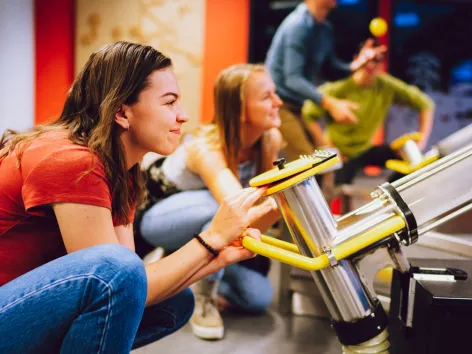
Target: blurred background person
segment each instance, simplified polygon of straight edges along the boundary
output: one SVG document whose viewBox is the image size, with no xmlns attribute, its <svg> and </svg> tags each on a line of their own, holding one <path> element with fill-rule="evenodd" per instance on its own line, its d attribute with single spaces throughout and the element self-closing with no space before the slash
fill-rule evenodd
<svg viewBox="0 0 472 354">
<path fill-rule="evenodd" d="M 280 110 L 280 115 L 282 122 L 280 129 L 283 136 L 287 143 L 282 153 L 291 160 L 296 159 L 299 155 L 312 153 L 317 143 L 312 135 L 308 133 L 301 117 L 301 108 L 305 100 L 309 99 L 327 110 L 335 121 L 342 123 L 356 123 L 357 119 L 353 111 L 358 106 L 350 101 L 337 98 L 320 92 L 317 88 L 315 83 L 319 76 L 321 67 L 325 62 L 347 75 L 357 70 L 370 59 L 378 56 L 385 52 L 385 47 L 381 46 L 374 49 L 372 41 L 367 41 L 356 59 L 350 63 L 343 63 L 336 56 L 334 52 L 334 36 L 332 27 L 326 18 L 331 10 L 336 7 L 336 0 L 305 0 L 282 22 L 274 36 L 267 54 L 266 65 L 277 87 L 277 91 L 284 103 Z"/>
<path fill-rule="evenodd" d="M 340 152 L 344 161 L 343 167 L 337 171 L 335 180 L 336 184 L 350 184 L 359 170 L 368 165 L 384 167 L 387 160 L 399 158 L 389 145 L 385 144 L 377 146 L 372 146 L 372 139 L 376 131 L 384 124 L 388 111 L 392 105 L 396 105 L 408 107 L 418 111 L 419 132 L 423 135 L 418 143 L 422 150 L 426 147 L 432 128 L 435 105 L 430 98 L 416 87 L 408 84 L 386 73 L 381 70 L 383 58 L 379 57 L 371 60 L 347 79 L 323 84 L 317 89 L 322 93 L 338 99 L 348 100 L 359 106 L 356 110 L 357 122 L 343 124 L 336 121 L 327 110 L 313 101 L 307 100 L 303 107 L 303 117 L 311 134 L 319 138 L 321 129 L 318 120 L 326 117 L 326 135 L 322 135 L 320 145 L 336 147 Z M 396 173 L 391 179 L 395 179 L 399 177 Z"/>
</svg>

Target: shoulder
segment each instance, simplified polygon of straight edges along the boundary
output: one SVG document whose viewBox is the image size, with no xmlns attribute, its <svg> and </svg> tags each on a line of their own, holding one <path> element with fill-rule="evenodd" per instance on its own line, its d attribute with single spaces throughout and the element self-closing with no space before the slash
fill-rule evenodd
<svg viewBox="0 0 472 354">
<path fill-rule="evenodd" d="M 42 205 L 61 202 L 78 203 L 96 205 L 111 209 L 111 198 L 110 185 L 104 168 L 99 156 L 94 154 L 86 147 L 75 144 L 66 139 L 58 139 L 48 136 L 38 138 L 25 149 L 20 163 L 23 180 L 22 195 L 26 210 Z"/>
<path fill-rule="evenodd" d="M 390 90 L 394 94 L 397 101 L 413 107 L 420 110 L 431 108 L 434 108 L 434 103 L 430 97 L 419 89 L 417 86 L 411 85 L 399 79 L 387 74 L 385 74 L 378 77 L 381 87 L 386 90 Z"/>
<path fill-rule="evenodd" d="M 382 88 L 386 88 L 392 90 L 393 92 L 400 93 L 404 92 L 407 93 L 416 93 L 421 91 L 415 86 L 409 84 L 391 75 L 385 73 L 378 76 L 378 81 Z"/>
<path fill-rule="evenodd" d="M 45 133 L 44 135 L 37 138 L 25 149 L 21 158 L 21 166 L 23 174 L 28 175 L 38 169 L 47 174 L 56 173 L 54 174 L 62 173 L 66 175 L 78 174 L 89 170 L 93 168 L 103 169 L 100 158 L 91 152 L 87 147 L 75 144 L 65 137 L 54 134 Z"/>
<path fill-rule="evenodd" d="M 186 164 L 190 171 L 197 173 L 203 168 L 213 167 L 214 168 L 227 168 L 227 162 L 224 154 L 220 146 L 218 146 L 216 142 L 212 141 L 205 137 L 194 137 L 183 144 L 184 145 L 186 160 Z"/>
<path fill-rule="evenodd" d="M 387 73 L 383 73 L 383 74 L 378 75 L 377 79 L 380 84 L 385 85 L 391 87 L 398 87 L 400 86 L 405 87 L 409 86 L 407 83 Z"/>
<path fill-rule="evenodd" d="M 327 82 L 319 86 L 318 89 L 321 92 L 325 94 L 335 95 L 339 92 L 354 85 L 354 83 L 352 79 L 352 77 L 348 77 L 348 78 L 331 82 Z"/>
<path fill-rule="evenodd" d="M 315 25 L 314 21 L 312 17 L 306 8 L 306 5 L 302 3 L 284 20 L 280 27 L 280 28 L 287 40 L 302 39 L 309 35 L 313 29 Z"/>
</svg>

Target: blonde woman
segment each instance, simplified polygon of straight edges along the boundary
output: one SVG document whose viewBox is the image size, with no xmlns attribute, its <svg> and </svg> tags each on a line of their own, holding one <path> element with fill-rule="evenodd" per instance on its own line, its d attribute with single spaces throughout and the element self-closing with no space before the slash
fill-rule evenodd
<svg viewBox="0 0 472 354">
<path fill-rule="evenodd" d="M 263 171 L 273 168 L 272 162 L 276 160 L 281 147 L 280 122 L 278 111 L 282 103 L 275 91 L 275 86 L 269 74 L 262 65 L 243 64 L 230 67 L 220 73 L 214 87 L 215 113 L 213 124 L 202 126 L 184 139 L 184 143 L 169 157 L 157 161 L 148 168 L 148 188 L 152 201 L 138 223 L 140 233 L 147 242 L 168 250 L 178 249 L 192 238 L 194 234 L 206 229 L 213 218 L 218 207 L 225 198 L 246 186 L 250 178 Z M 229 306 L 253 313 L 259 313 L 266 310 L 272 298 L 272 289 L 267 277 L 268 265 L 265 259 L 257 256 L 251 264 L 236 264 L 198 283 L 194 290 L 196 294 L 196 307 L 191 322 L 194 333 L 201 338 L 218 339 L 223 337 L 224 325 L 215 303 L 216 298 L 220 307 Z M 272 211 L 250 224 L 263 232 L 281 217 L 272 199 L 266 199 L 263 203 L 271 206 Z"/>
<path fill-rule="evenodd" d="M 233 263 L 252 257 L 251 253 L 233 242 L 242 234 L 258 237 L 259 231 L 247 228 L 252 221 L 269 211 L 269 207 L 251 207 L 263 195 L 264 189 L 247 189 L 225 199 L 208 229 L 189 241 L 175 253 L 159 261 L 145 266 L 135 253 L 132 226 L 135 206 L 141 194 L 139 163 L 145 153 L 153 152 L 168 156 L 179 144 L 181 126 L 188 118 L 180 103 L 180 90 L 171 65 L 171 60 L 150 46 L 120 42 L 105 47 L 92 54 L 69 91 L 62 114 L 57 120 L 26 133 L 6 132 L 0 140 L 0 353 L 129 353 L 131 349 L 150 343 L 177 330 L 187 322 L 193 310 L 194 300 L 188 286 L 203 277 Z"/>
</svg>

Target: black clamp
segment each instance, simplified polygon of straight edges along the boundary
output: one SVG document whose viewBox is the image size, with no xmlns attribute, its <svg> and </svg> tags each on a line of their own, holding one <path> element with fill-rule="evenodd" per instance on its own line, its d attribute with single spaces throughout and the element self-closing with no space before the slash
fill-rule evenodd
<svg viewBox="0 0 472 354">
<path fill-rule="evenodd" d="M 399 236 L 406 246 L 410 245 L 418 241 L 418 228 L 416 219 L 409 207 L 398 192 L 392 185 L 386 182 L 379 187 L 394 204 L 397 208 L 404 220 L 406 224 L 407 232 L 406 234 L 402 233 Z"/>
</svg>

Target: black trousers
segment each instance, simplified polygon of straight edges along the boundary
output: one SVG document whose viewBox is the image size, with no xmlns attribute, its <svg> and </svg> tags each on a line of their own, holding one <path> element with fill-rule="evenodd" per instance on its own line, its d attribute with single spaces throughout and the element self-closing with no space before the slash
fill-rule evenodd
<svg viewBox="0 0 472 354">
<path fill-rule="evenodd" d="M 376 166 L 384 168 L 387 160 L 392 159 L 399 159 L 395 152 L 391 149 L 389 145 L 381 145 L 379 146 L 374 146 L 369 149 L 360 155 L 345 162 L 340 170 L 336 171 L 335 182 L 336 185 L 347 184 L 351 184 L 355 177 L 358 171 L 367 166 Z M 389 176 L 388 181 L 392 182 L 404 176 L 405 175 L 395 172 Z"/>
</svg>

